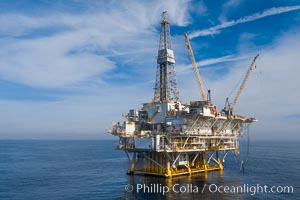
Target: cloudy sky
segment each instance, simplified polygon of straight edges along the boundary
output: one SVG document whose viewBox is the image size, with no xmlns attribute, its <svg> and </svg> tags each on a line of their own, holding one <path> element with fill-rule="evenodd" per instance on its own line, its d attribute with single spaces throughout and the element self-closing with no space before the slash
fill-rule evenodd
<svg viewBox="0 0 300 200">
<path fill-rule="evenodd" d="M 177 77 L 182 101 L 199 100 L 200 96 L 184 40 L 183 33 L 189 34 L 205 87 L 212 90 L 212 100 L 220 109 L 224 106 L 226 97 L 232 100 L 243 77 L 254 56 L 258 53 L 257 67 L 252 74 L 236 108 L 239 114 L 255 117 L 260 121 L 250 126 L 253 139 L 299 139 L 300 121 L 299 89 L 300 83 L 300 68 L 298 59 L 300 55 L 300 0 L 281 1 L 277 0 L 261 1 L 239 0 L 217 1 L 173 1 L 169 0 L 159 1 L 114 1 L 72 0 L 67 1 L 53 0 L 1 0 L 0 6 L 0 139 L 22 139 L 27 138 L 50 139 L 106 139 L 112 137 L 105 133 L 110 127 L 112 121 L 122 120 L 122 114 L 133 108 L 139 108 L 142 103 L 152 101 L 156 66 L 156 57 L 159 39 L 161 12 L 167 10 L 171 25 L 171 32 L 173 47 L 176 58 Z"/>
</svg>

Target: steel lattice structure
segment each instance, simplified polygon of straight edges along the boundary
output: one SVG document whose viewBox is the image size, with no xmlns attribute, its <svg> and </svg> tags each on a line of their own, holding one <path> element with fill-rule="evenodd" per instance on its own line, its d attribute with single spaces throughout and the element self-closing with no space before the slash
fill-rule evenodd
<svg viewBox="0 0 300 200">
<path fill-rule="evenodd" d="M 175 102 L 179 101 L 179 95 L 176 76 L 175 67 L 175 59 L 174 54 L 171 43 L 170 32 L 170 24 L 167 18 L 167 12 L 163 12 L 162 16 L 161 27 L 160 40 L 157 61 L 157 68 L 155 88 L 154 98 L 153 102 L 158 103 Z"/>
</svg>

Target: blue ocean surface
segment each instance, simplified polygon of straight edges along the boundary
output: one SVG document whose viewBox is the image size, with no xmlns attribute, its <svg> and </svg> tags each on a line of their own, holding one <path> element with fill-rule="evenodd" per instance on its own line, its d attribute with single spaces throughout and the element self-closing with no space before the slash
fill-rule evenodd
<svg viewBox="0 0 300 200">
<path fill-rule="evenodd" d="M 251 141 L 248 161 L 245 166 L 244 172 L 240 171 L 240 167 L 233 154 L 229 154 L 224 164 L 225 168 L 222 172 L 217 171 L 189 176 L 175 177 L 171 179 L 139 175 L 133 176 L 127 175 L 126 172 L 129 167 L 127 157 L 123 151 L 114 150 L 113 146 L 116 141 L 110 140 L 91 141 L 81 140 L 51 141 L 29 140 L 1 140 L 0 145 L 0 199 L 34 200 L 78 199 L 96 200 L 105 199 L 223 199 L 300 199 L 300 172 L 300 147 L 298 141 Z M 274 193 L 270 192 L 254 191 L 257 186 L 265 186 L 269 187 L 276 186 L 279 192 Z M 233 188 L 238 186 L 248 188 L 248 192 L 233 192 Z M 292 186 L 294 191 L 282 192 L 284 186 Z M 163 188 L 170 188 L 169 193 L 162 193 Z M 124 189 L 129 185 L 129 193 Z M 232 190 L 225 192 L 224 187 Z M 217 192 L 217 187 L 223 187 Z M 137 190 L 140 186 L 145 188 Z M 172 190 L 175 184 L 175 191 Z"/>
</svg>

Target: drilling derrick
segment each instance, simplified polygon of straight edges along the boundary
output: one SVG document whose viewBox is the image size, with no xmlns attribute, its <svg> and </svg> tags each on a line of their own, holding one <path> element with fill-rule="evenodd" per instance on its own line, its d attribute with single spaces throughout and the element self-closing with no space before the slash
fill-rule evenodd
<svg viewBox="0 0 300 200">
<path fill-rule="evenodd" d="M 170 27 L 169 22 L 167 19 L 167 12 L 165 11 L 162 15 L 161 28 L 159 48 L 158 52 L 157 61 L 157 68 L 155 88 L 154 98 L 153 103 L 160 103 L 175 102 L 179 101 L 179 95 L 176 77 L 175 66 L 175 60 L 174 53 L 172 49 L 171 41 L 170 36 Z"/>
<path fill-rule="evenodd" d="M 129 159 L 129 167 L 128 174 L 133 174 L 154 175 L 168 177 L 191 174 L 216 170 L 223 170 L 223 163 L 226 157 L 229 152 L 238 152 L 239 146 L 239 139 L 253 121 L 258 121 L 253 118 L 238 115 L 231 110 L 224 109 L 220 111 L 206 98 L 199 73 L 190 43 L 186 34 L 187 47 L 191 57 L 194 70 L 202 97 L 202 101 L 193 101 L 186 103 L 180 102 L 175 70 L 175 58 L 171 43 L 170 32 L 170 24 L 167 18 L 167 12 L 162 12 L 160 40 L 157 59 L 157 69 L 154 96 L 153 102 L 146 103 L 138 110 L 131 110 L 124 116 L 125 120 L 122 122 L 113 123 L 111 133 L 112 134 L 119 137 L 119 142 L 115 145 L 115 149 L 124 151 Z"/>
</svg>

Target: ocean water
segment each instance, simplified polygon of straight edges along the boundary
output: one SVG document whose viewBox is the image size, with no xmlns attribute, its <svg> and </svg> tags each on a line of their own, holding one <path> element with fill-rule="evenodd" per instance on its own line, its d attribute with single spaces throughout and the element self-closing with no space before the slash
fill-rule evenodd
<svg viewBox="0 0 300 200">
<path fill-rule="evenodd" d="M 245 166 L 244 172 L 240 171 L 240 167 L 232 154 L 228 155 L 224 164 L 225 168 L 223 172 L 218 171 L 168 179 L 146 176 L 131 176 L 126 174 L 128 167 L 127 157 L 123 151 L 118 151 L 113 149 L 115 141 L 111 140 L 95 141 L 70 141 L 8 140 L 2 140 L 0 144 L 0 199 L 14 199 L 31 200 L 40 199 L 44 200 L 67 199 L 85 199 L 89 200 L 112 199 L 208 199 L 216 198 L 221 199 L 300 199 L 300 171 L 300 147 L 298 142 L 286 142 L 278 141 L 274 142 L 258 141 L 251 142 L 248 162 Z M 275 193 L 258 191 L 257 186 L 275 187 Z M 282 192 L 284 186 L 293 186 L 293 192 Z M 237 187 L 243 187 L 249 191 L 237 192 L 232 190 Z M 125 186 L 130 189 L 129 193 L 125 190 Z M 170 188 L 168 193 L 163 193 L 166 189 Z M 230 191 L 224 189 L 226 186 Z"/>
</svg>

